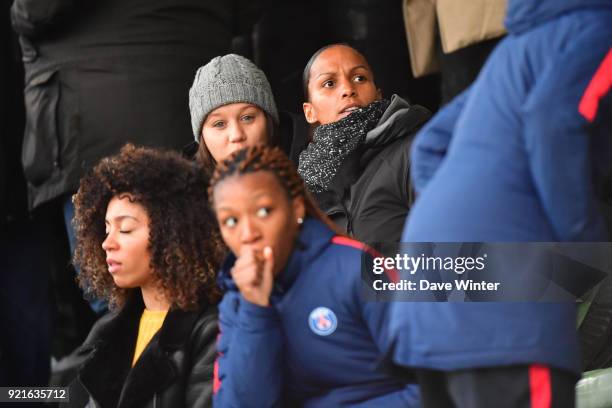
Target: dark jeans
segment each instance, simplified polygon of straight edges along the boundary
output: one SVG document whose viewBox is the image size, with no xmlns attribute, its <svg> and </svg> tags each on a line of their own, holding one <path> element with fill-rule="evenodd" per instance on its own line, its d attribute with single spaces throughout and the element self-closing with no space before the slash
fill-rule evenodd
<svg viewBox="0 0 612 408">
<path fill-rule="evenodd" d="M 0 226 L 0 260 L 1 264 L 0 303 L 0 386 L 45 386 L 48 382 L 50 367 L 52 306 L 50 302 L 50 260 L 45 234 L 42 227 L 35 222 L 24 220 Z"/>
<path fill-rule="evenodd" d="M 69 241 L 71 256 L 74 255 L 76 244 L 76 239 L 73 224 L 72 226 L 72 221 L 74 217 L 74 206 L 71 199 L 71 196 L 68 196 L 63 203 L 64 220 Z M 107 302 L 99 299 L 88 299 L 89 304 L 94 312 L 99 315 L 106 313 L 108 307 Z M 76 273 L 79 274 L 79 269 L 75 266 Z"/>
</svg>

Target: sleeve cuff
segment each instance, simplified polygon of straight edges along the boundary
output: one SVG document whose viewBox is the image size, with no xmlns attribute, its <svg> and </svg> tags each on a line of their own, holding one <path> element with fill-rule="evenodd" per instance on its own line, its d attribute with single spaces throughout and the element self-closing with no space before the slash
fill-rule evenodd
<svg viewBox="0 0 612 408">
<path fill-rule="evenodd" d="M 239 325 L 244 328 L 253 330 L 263 328 L 268 328 L 277 326 L 279 321 L 276 309 L 272 306 L 263 307 L 250 302 L 242 298 L 238 314 Z"/>
</svg>

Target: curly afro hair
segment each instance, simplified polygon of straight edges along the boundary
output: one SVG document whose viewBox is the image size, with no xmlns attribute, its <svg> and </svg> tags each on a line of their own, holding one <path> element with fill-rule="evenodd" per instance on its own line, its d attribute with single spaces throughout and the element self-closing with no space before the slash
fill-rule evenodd
<svg viewBox="0 0 612 408">
<path fill-rule="evenodd" d="M 132 200 L 145 208 L 150 220 L 149 250 L 151 257 L 150 265 L 156 279 L 168 299 L 174 306 L 184 310 L 196 309 L 204 302 L 214 304 L 218 302 L 220 294 L 216 286 L 216 272 L 225 250 L 222 244 L 214 216 L 208 204 L 207 186 L 208 180 L 201 166 L 185 159 L 175 152 L 134 146 L 128 143 L 117 155 L 102 159 L 81 181 L 79 190 L 73 198 L 75 209 L 74 223 L 77 239 L 74 261 L 81 269 L 78 279 L 83 289 L 99 298 L 108 300 L 111 308 L 122 307 L 130 290 L 117 287 L 108 271 L 105 251 L 101 248 L 105 237 L 105 216 L 108 203 L 113 197 L 128 194 Z"/>
</svg>

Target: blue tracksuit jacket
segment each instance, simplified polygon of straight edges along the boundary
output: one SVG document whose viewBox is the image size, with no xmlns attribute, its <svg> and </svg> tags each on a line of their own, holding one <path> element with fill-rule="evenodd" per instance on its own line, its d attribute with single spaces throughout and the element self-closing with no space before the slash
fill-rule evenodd
<svg viewBox="0 0 612 408">
<path fill-rule="evenodd" d="M 406 223 L 402 240 L 406 242 L 497 242 L 606 241 L 608 237 L 596 206 L 592 180 L 595 161 L 611 162 L 612 139 L 608 138 L 607 147 L 591 154 L 585 119 L 577 109 L 587 85 L 612 45 L 612 0 L 510 0 L 506 20 L 508 35 L 494 50 L 474 84 L 435 116 L 418 135 L 413 145 L 411 174 L 419 196 Z M 391 325 L 394 361 L 400 364 L 444 370 L 513 364 L 541 363 L 577 373 L 581 370 L 573 304 L 546 303 L 426 303 L 404 304 L 398 303 L 393 306 Z"/>
<path fill-rule="evenodd" d="M 388 337 L 386 328 L 388 303 L 365 302 L 360 299 L 362 244 L 344 237 L 338 237 L 320 221 L 309 218 L 305 221 L 296 246 L 285 269 L 277 277 L 271 300 L 271 307 L 260 307 L 244 300 L 231 279 L 229 271 L 236 259 L 232 256 L 226 261 L 219 278 L 220 285 L 226 292 L 220 305 L 220 337 L 218 343 L 218 388 L 213 400 L 216 407 L 262 408 L 283 406 L 328 407 L 354 406 L 363 407 L 414 407 L 419 405 L 417 386 L 405 384 L 375 369 L 381 350 L 385 348 Z"/>
</svg>

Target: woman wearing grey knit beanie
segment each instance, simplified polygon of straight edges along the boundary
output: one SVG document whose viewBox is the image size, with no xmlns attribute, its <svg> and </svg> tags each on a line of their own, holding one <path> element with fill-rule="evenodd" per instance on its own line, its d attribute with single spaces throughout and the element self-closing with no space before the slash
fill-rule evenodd
<svg viewBox="0 0 612 408">
<path fill-rule="evenodd" d="M 234 54 L 216 57 L 197 70 L 192 87 L 189 92 L 189 103 L 193 133 L 196 141 L 199 145 L 197 157 L 208 170 L 212 171 L 216 162 L 222 160 L 241 148 L 258 144 L 276 145 L 279 117 L 270 85 L 264 73 L 245 57 Z"/>
</svg>

